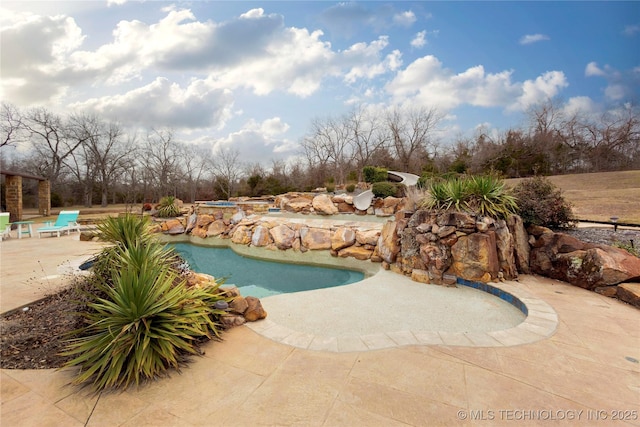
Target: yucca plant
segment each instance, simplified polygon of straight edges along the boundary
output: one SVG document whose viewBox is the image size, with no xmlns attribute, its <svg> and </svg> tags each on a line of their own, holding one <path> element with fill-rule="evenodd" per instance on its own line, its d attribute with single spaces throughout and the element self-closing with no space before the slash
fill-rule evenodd
<svg viewBox="0 0 640 427">
<path fill-rule="evenodd" d="M 422 206 L 429 209 L 435 209 L 448 210 L 453 209 L 461 211 L 465 210 L 482 215 L 497 217 L 505 217 L 517 210 L 517 200 L 506 187 L 500 178 L 490 175 L 485 176 L 478 176 L 456 177 L 446 180 L 432 180 L 428 186 L 429 196 L 423 200 Z"/>
<path fill-rule="evenodd" d="M 66 367 L 81 367 L 72 383 L 76 384 L 91 383 L 97 391 L 110 388 L 124 388 L 142 381 L 163 376 L 169 368 L 177 368 L 186 355 L 198 353 L 197 339 L 219 337 L 218 326 L 215 319 L 224 312 L 214 308 L 215 301 L 225 299 L 218 292 L 218 285 L 205 288 L 187 288 L 186 283 L 166 264 L 158 262 L 159 254 L 157 246 L 137 243 L 126 249 L 119 245 L 116 253 L 124 258 L 118 268 L 113 268 L 110 280 L 95 283 L 100 295 L 88 303 L 89 311 L 84 313 L 88 325 L 75 332 L 75 337 L 68 340 L 67 350 L 62 354 L 75 357 L 66 363 Z"/>
<path fill-rule="evenodd" d="M 157 212 L 157 216 L 161 218 L 166 218 L 175 217 L 180 214 L 180 210 L 176 203 L 175 197 L 171 196 L 164 196 L 160 201 L 158 205 Z"/>
<path fill-rule="evenodd" d="M 504 218 L 517 211 L 517 199 L 505 185 L 503 180 L 493 175 L 483 175 L 481 176 L 471 176 L 468 180 L 468 206 L 475 212 L 479 214 L 496 218 Z"/>
</svg>

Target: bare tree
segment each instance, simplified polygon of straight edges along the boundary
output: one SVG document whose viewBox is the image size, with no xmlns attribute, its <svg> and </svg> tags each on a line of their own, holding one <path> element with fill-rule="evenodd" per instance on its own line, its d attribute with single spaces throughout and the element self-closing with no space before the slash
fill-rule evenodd
<svg viewBox="0 0 640 427">
<path fill-rule="evenodd" d="M 243 166 L 240 160 L 240 154 L 237 149 L 227 148 L 222 148 L 217 151 L 212 162 L 212 168 L 215 174 L 216 179 L 215 183 L 220 194 L 224 195 L 225 198 L 228 199 L 235 194 L 238 181 L 242 175 Z"/>
<path fill-rule="evenodd" d="M 182 172 L 182 178 L 186 183 L 186 195 L 190 203 L 194 203 L 197 197 L 200 184 L 207 170 L 207 166 L 211 163 L 211 151 L 209 147 L 192 145 L 183 143 L 177 145 L 177 152 L 180 159 L 180 167 L 178 170 Z"/>
<path fill-rule="evenodd" d="M 434 107 L 428 109 L 423 107 L 409 108 L 404 108 L 396 107 L 387 112 L 386 122 L 390 132 L 392 149 L 400 165 L 401 169 L 405 172 L 414 172 L 419 173 L 421 160 L 416 155 L 422 152 L 429 155 L 435 146 L 435 143 L 433 134 L 441 119 L 440 115 Z"/>
<path fill-rule="evenodd" d="M 168 195 L 175 195 L 176 187 L 176 180 L 179 173 L 177 166 L 178 161 L 177 150 L 177 145 L 173 137 L 173 130 L 169 129 L 152 129 L 147 133 L 144 146 L 140 158 L 143 169 L 143 190 L 145 199 L 151 199 L 158 200 L 162 197 Z"/>
<path fill-rule="evenodd" d="M 19 110 L 13 105 L 6 102 L 2 102 L 2 114 L 0 126 L 0 148 L 6 146 L 13 146 L 20 141 L 24 140 L 24 136 L 20 134 L 23 129 L 23 119 Z"/>
<path fill-rule="evenodd" d="M 352 147 L 352 155 L 358 175 L 358 181 L 363 181 L 362 173 L 362 169 L 371 163 L 375 153 L 387 146 L 389 138 L 383 123 L 375 113 L 371 109 L 367 109 L 359 105 L 356 109 L 352 110 L 346 118 L 350 142 Z"/>
<path fill-rule="evenodd" d="M 60 176 L 63 171 L 65 160 L 85 141 L 81 140 L 69 138 L 68 131 L 65 123 L 59 116 L 44 108 L 40 107 L 28 111 L 23 120 L 24 127 L 29 134 L 29 139 L 34 150 L 34 156 L 36 159 L 35 166 L 38 168 L 37 173 L 46 177 L 51 181 L 53 187 L 56 185 Z"/>
</svg>

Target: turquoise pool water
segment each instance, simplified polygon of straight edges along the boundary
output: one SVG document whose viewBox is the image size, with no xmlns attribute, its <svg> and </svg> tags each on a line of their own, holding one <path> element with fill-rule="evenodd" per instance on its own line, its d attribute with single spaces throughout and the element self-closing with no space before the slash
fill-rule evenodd
<svg viewBox="0 0 640 427">
<path fill-rule="evenodd" d="M 273 295 L 340 286 L 363 280 L 364 273 L 356 271 L 314 266 L 273 262 L 244 257 L 227 248 L 216 248 L 199 246 L 186 243 L 176 243 L 172 245 L 189 264 L 192 271 L 209 274 L 217 278 L 226 277 L 225 285 L 236 285 L 243 296 L 254 296 L 260 298 Z"/>
</svg>

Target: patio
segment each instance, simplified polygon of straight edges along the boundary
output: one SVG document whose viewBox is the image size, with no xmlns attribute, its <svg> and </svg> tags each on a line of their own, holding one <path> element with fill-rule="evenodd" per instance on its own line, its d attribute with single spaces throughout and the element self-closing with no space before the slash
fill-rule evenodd
<svg viewBox="0 0 640 427">
<path fill-rule="evenodd" d="M 126 392 L 94 394 L 66 385 L 70 378 L 69 371 L 43 370 L 2 370 L 0 374 L 1 426 L 232 426 L 277 425 L 332 426 L 515 425 L 547 425 L 551 422 L 563 425 L 640 425 L 640 310 L 598 294 L 539 276 L 520 276 L 519 285 L 524 291 L 548 303 L 558 315 L 557 331 L 551 337 L 522 345 L 494 347 L 462 347 L 443 345 L 409 345 L 401 347 L 343 353 L 307 350 L 273 341 L 244 326 L 225 332 L 223 342 L 211 342 L 204 347 L 206 354 L 170 377 Z M 61 280 L 52 276 L 62 274 L 82 257 L 99 250 L 100 243 L 80 242 L 77 234 L 62 237 L 13 239 L 0 243 L 0 307 L 3 312 L 35 300 L 59 286 Z"/>
</svg>

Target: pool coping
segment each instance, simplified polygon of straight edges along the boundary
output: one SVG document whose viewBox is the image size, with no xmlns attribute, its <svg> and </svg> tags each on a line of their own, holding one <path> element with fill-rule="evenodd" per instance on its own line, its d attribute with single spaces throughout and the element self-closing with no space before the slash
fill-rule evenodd
<svg viewBox="0 0 640 427">
<path fill-rule="evenodd" d="M 483 332 L 443 332 L 423 330 L 404 330 L 371 334 L 337 337 L 317 335 L 298 331 L 276 323 L 268 318 L 255 322 L 245 324 L 248 328 L 265 337 L 277 342 L 306 350 L 336 352 L 336 353 L 369 351 L 415 345 L 455 346 L 472 347 L 508 347 L 529 344 L 551 337 L 557 331 L 558 315 L 550 305 L 521 288 L 517 282 L 508 281 L 488 284 L 458 279 L 458 284 L 490 293 L 510 303 L 523 312 L 527 318 L 521 323 L 508 329 Z M 426 284 L 424 286 L 438 286 Z"/>
</svg>

